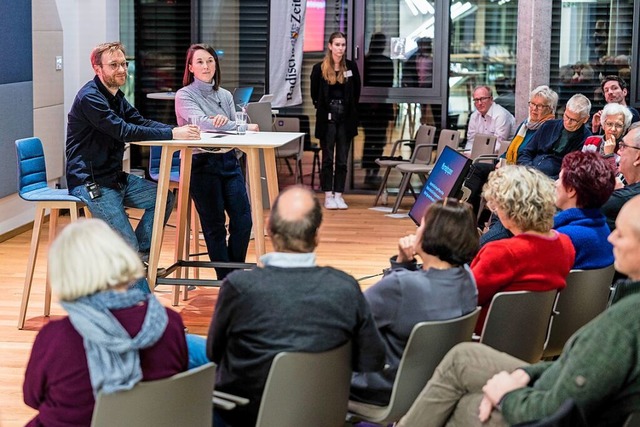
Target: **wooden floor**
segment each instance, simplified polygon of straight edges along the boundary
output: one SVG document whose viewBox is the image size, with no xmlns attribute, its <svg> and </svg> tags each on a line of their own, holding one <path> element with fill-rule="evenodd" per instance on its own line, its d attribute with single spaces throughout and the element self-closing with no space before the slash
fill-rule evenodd
<svg viewBox="0 0 640 427">
<path fill-rule="evenodd" d="M 31 233 L 27 232 L 0 243 L 0 274 L 3 291 L 0 296 L 0 426 L 11 427 L 23 425 L 36 413 L 22 402 L 22 385 L 25 366 L 28 360 L 32 343 L 38 331 L 48 320 L 42 315 L 46 269 L 47 237 L 45 231 L 36 270 L 25 330 L 20 330 L 16 328 Z M 416 230 L 413 222 L 407 218 L 397 219 L 386 217 L 384 213 L 368 209 L 372 204 L 373 196 L 348 194 L 344 197 L 350 208 L 345 211 L 325 211 L 317 257 L 319 265 L 328 265 L 344 270 L 358 279 L 380 273 L 388 264 L 389 257 L 395 253 L 398 238 Z M 186 325 L 192 333 L 205 334 L 215 305 L 217 289 L 201 288 L 191 292 L 189 301 L 182 301 L 175 309 L 181 313 Z M 173 261 L 174 229 L 167 227 L 161 257 L 161 265 L 168 265 Z M 170 305 L 170 287 L 156 287 L 156 294 L 166 306 Z M 54 302 L 52 309 L 52 319 L 65 314 L 60 306 Z M 377 281 L 379 277 L 361 280 L 363 289 Z M 255 262 L 252 240 L 249 249 L 248 262 Z M 404 209 L 410 208 L 412 197 L 405 197 Z M 61 220 L 62 225 L 68 222 L 68 217 Z M 271 250 L 269 239 L 267 239 L 267 250 Z M 174 217 L 168 223 L 173 223 Z"/>
</svg>

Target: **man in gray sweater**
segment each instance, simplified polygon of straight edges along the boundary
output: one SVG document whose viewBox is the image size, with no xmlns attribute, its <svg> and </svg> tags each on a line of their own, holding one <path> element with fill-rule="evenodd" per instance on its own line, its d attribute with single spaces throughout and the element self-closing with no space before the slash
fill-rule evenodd
<svg viewBox="0 0 640 427">
<path fill-rule="evenodd" d="M 348 341 L 352 343 L 352 366 L 355 371 L 375 371 L 384 368 L 385 348 L 376 328 L 368 305 L 356 280 L 348 274 L 330 267 L 316 266 L 314 251 L 318 243 L 318 232 L 322 219 L 321 205 L 310 190 L 295 185 L 284 190 L 275 201 L 269 220 L 268 232 L 276 251 L 260 257 L 261 267 L 248 271 L 236 271 L 227 276 L 219 294 L 207 341 L 207 357 L 218 365 L 216 390 L 244 396 L 250 399 L 249 405 L 230 411 L 216 411 L 227 426 L 244 426 L 255 425 L 262 393 L 273 357 L 280 352 L 322 352 L 340 346 Z"/>
</svg>

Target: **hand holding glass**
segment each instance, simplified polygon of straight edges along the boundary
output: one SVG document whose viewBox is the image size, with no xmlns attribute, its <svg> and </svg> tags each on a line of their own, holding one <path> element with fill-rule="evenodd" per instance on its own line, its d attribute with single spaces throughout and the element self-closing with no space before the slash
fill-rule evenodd
<svg viewBox="0 0 640 427">
<path fill-rule="evenodd" d="M 189 116 L 188 119 L 188 123 L 190 126 L 194 126 L 200 129 L 200 125 L 201 117 L 199 116 Z"/>
</svg>

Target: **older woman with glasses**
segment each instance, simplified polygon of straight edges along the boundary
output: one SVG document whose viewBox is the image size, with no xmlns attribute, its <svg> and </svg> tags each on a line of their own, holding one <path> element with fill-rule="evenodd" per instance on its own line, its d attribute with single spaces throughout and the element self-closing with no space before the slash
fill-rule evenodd
<svg viewBox="0 0 640 427">
<path fill-rule="evenodd" d="M 518 127 L 515 135 L 508 147 L 506 151 L 501 157 L 505 159 L 507 164 L 516 164 L 518 156 L 527 145 L 541 125 L 547 121 L 555 118 L 555 113 L 558 100 L 558 94 L 547 86 L 543 85 L 537 87 L 530 93 L 528 105 L 529 109 L 528 117 Z M 480 201 L 480 196 L 482 187 L 486 181 L 489 174 L 497 165 L 482 162 L 474 165 L 473 170 L 464 185 L 472 191 L 468 201 L 474 208 L 474 212 L 478 212 Z"/>
<path fill-rule="evenodd" d="M 618 154 L 619 144 L 631 125 L 633 116 L 627 107 L 617 103 L 609 103 L 603 109 L 600 116 L 604 135 L 596 135 L 586 138 L 582 151 L 587 152 L 598 152 L 608 159 L 612 164 L 617 165 L 619 158 Z"/>
<path fill-rule="evenodd" d="M 534 167 L 553 179 L 557 178 L 560 170 L 563 157 L 570 152 L 581 150 L 586 138 L 592 135 L 590 130 L 585 126 L 590 117 L 591 103 L 587 97 L 581 94 L 577 94 L 569 98 L 562 119 L 546 121 L 526 146 L 518 155 L 516 164 Z"/>
</svg>

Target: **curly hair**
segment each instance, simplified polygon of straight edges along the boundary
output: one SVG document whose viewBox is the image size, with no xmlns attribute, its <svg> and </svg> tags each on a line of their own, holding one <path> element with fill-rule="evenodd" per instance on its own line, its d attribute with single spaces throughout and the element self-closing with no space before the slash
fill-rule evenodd
<svg viewBox="0 0 640 427">
<path fill-rule="evenodd" d="M 609 198 L 613 192 L 615 185 L 615 171 L 612 165 L 599 154 L 591 152 L 585 152 L 577 151 L 567 154 L 563 159 L 562 164 L 561 183 L 566 188 L 573 188 L 576 192 L 576 203 L 579 208 L 600 208 Z"/>
<path fill-rule="evenodd" d="M 460 266 L 470 262 L 476 254 L 479 248 L 479 240 L 471 205 L 454 198 L 445 198 L 434 203 L 426 210 L 423 220 L 423 234 L 421 238 L 421 247 L 423 251 L 455 266 Z"/>
<path fill-rule="evenodd" d="M 550 231 L 553 225 L 554 216 L 556 211 L 555 204 L 555 193 L 554 182 L 540 171 L 529 167 L 512 165 L 502 167 L 490 173 L 487 183 L 483 186 L 483 195 L 489 208 L 494 211 L 499 209 L 506 216 L 522 231 L 533 231 L 543 233 Z"/>
</svg>

